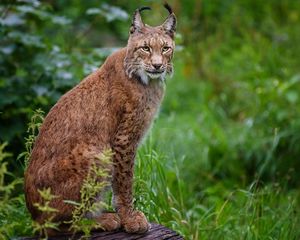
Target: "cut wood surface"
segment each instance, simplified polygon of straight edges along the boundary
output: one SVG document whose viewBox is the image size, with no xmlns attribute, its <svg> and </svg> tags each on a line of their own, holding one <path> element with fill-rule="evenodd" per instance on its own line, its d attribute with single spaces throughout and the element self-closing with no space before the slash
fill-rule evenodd
<svg viewBox="0 0 300 240">
<path fill-rule="evenodd" d="M 151 224 L 151 228 L 147 233 L 141 234 L 130 234 L 120 230 L 112 232 L 103 232 L 97 231 L 93 232 L 90 238 L 88 239 L 99 240 L 122 240 L 120 239 L 129 240 L 139 239 L 142 240 L 153 240 L 157 239 L 157 240 L 161 239 L 176 240 L 184 239 L 184 238 L 174 231 L 167 228 L 163 226 L 158 224 L 153 223 Z M 72 235 L 62 235 L 58 236 L 49 238 L 49 240 L 65 240 L 69 239 L 73 236 Z M 35 240 L 40 239 L 37 237 L 24 237 L 19 240 Z M 75 235 L 72 239 L 78 239 L 82 236 L 80 235 Z"/>
</svg>

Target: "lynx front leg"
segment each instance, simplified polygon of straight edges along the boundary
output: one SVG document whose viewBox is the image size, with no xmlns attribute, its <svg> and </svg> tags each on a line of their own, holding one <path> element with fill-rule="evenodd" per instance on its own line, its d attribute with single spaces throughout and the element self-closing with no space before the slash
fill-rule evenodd
<svg viewBox="0 0 300 240">
<path fill-rule="evenodd" d="M 120 217 L 122 225 L 127 232 L 146 232 L 149 228 L 149 224 L 146 218 L 142 212 L 133 209 L 133 196 L 132 192 L 133 178 L 133 171 L 135 154 L 137 149 L 138 142 L 141 135 L 140 130 L 138 126 L 133 124 L 132 120 L 134 119 L 133 116 L 128 115 L 124 117 L 125 121 L 121 123 L 115 136 L 114 141 L 113 147 L 114 155 L 114 163 L 113 176 L 112 183 L 114 204 L 117 211 Z"/>
</svg>

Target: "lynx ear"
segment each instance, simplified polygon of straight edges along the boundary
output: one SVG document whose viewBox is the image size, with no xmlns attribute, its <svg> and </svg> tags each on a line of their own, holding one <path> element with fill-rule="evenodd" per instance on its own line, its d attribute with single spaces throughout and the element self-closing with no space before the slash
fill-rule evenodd
<svg viewBox="0 0 300 240">
<path fill-rule="evenodd" d="M 146 10 L 151 10 L 151 8 L 149 7 L 142 7 L 138 9 L 137 9 L 134 14 L 133 16 L 132 23 L 130 30 L 130 32 L 131 34 L 137 31 L 137 32 L 139 31 L 145 26 L 141 18 L 141 14 L 140 16 L 141 11 Z"/>
<path fill-rule="evenodd" d="M 170 35 L 173 39 L 176 31 L 176 24 L 177 22 L 175 14 L 173 12 L 171 6 L 166 3 L 165 2 L 164 7 L 169 11 L 169 15 L 170 14 L 162 25 L 162 27 L 168 35 Z"/>
</svg>

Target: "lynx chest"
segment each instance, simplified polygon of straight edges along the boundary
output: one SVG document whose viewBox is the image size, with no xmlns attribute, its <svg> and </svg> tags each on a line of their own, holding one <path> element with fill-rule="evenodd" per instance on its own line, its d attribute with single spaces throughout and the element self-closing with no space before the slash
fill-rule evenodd
<svg viewBox="0 0 300 240">
<path fill-rule="evenodd" d="M 156 83 L 156 84 L 145 86 L 141 86 L 138 92 L 135 93 L 135 97 L 133 103 L 133 107 L 132 111 L 135 112 L 133 116 L 136 127 L 136 129 L 142 131 L 140 132 L 146 132 L 148 128 L 149 128 L 153 120 L 157 114 L 159 110 L 160 105 L 163 98 L 164 92 L 164 88 L 165 87 L 160 84 Z M 141 134 L 144 135 L 143 133 Z"/>
</svg>

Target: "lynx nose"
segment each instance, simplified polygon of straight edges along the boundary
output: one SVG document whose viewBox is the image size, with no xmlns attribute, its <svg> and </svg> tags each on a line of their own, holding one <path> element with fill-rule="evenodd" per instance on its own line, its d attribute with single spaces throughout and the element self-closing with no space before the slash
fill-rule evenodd
<svg viewBox="0 0 300 240">
<path fill-rule="evenodd" d="M 159 70 L 161 68 L 162 64 L 152 64 L 153 67 L 157 70 Z"/>
</svg>

